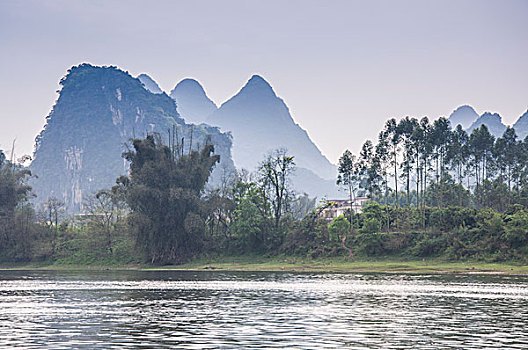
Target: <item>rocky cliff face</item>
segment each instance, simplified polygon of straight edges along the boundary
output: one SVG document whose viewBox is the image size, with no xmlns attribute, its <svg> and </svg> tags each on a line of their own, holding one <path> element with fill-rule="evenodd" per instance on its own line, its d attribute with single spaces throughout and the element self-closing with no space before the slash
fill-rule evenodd
<svg viewBox="0 0 528 350">
<path fill-rule="evenodd" d="M 199 82 L 193 79 L 184 79 L 176 85 L 174 89 L 171 91 L 170 95 L 176 102 L 179 114 L 184 118 L 186 122 L 195 123 L 197 124 L 204 123 L 211 114 L 217 110 L 216 104 L 206 95 L 205 91 Z"/>
<path fill-rule="evenodd" d="M 295 123 L 284 101 L 277 96 L 271 86 L 260 76 L 254 75 L 240 91 L 217 110 L 211 114 L 207 120 L 208 124 L 219 126 L 222 130 L 231 132 L 233 136 L 233 157 L 237 167 L 253 170 L 269 151 L 281 147 L 286 148 L 290 154 L 295 156 L 297 166 L 309 170 L 321 178 L 334 180 L 336 176 L 336 168 L 322 154 L 303 129 Z"/>
<path fill-rule="evenodd" d="M 177 112 L 175 102 L 164 93 L 155 94 L 144 88 L 141 81 L 114 67 L 97 67 L 87 64 L 83 64 L 70 69 L 60 83 L 62 87 L 58 100 L 49 115 L 44 129 L 37 138 L 34 157 L 31 167 L 32 172 L 38 176 L 32 184 L 40 202 L 51 196 L 64 200 L 69 211 L 80 211 L 86 195 L 111 186 L 119 175 L 126 173 L 127 165 L 121 156 L 131 137 L 144 137 L 147 133 L 156 132 L 168 143 L 168 130 L 175 131 L 179 139 L 184 138 L 185 150 L 189 149 L 192 132 L 193 148 L 210 140 L 215 145 L 216 153 L 220 154 L 222 167 L 234 168 L 230 153 L 231 141 L 229 135 L 222 133 L 216 128 L 205 125 L 197 126 L 186 124 Z"/>
</svg>

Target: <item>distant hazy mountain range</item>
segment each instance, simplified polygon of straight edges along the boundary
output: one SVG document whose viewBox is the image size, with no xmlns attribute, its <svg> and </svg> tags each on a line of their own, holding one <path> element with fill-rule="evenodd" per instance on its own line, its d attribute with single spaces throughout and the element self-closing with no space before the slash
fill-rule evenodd
<svg viewBox="0 0 528 350">
<path fill-rule="evenodd" d="M 491 134 L 492 134 L 496 137 L 501 137 L 507 127 L 502 121 L 501 116 L 497 113 L 486 112 L 479 116 L 471 106 L 465 105 L 459 107 L 451 113 L 448 119 L 451 123 L 451 127 L 455 128 L 459 124 L 469 133 L 482 125 L 486 125 Z M 513 126 L 520 140 L 524 139 L 528 134 L 528 109 L 522 116 L 521 115 Z"/>
<path fill-rule="evenodd" d="M 268 152 L 278 148 L 286 148 L 290 154 L 295 156 L 295 161 L 298 169 L 294 178 L 294 186 L 298 192 L 305 192 L 313 196 L 322 197 L 339 197 L 338 189 L 335 183 L 337 174 L 335 165 L 331 164 L 309 137 L 306 131 L 295 123 L 284 101 L 277 96 L 269 83 L 260 76 L 254 75 L 239 92 L 219 107 L 208 97 L 204 89 L 199 82 L 193 79 L 184 79 L 175 86 L 170 95 L 176 102 L 179 113 L 187 122 L 207 124 L 220 127 L 222 131 L 230 132 L 233 137 L 233 159 L 237 167 L 253 171 L 264 158 Z"/>
<path fill-rule="evenodd" d="M 144 136 L 150 132 L 157 132 L 168 143 L 169 130 L 175 130 L 179 139 L 184 138 L 184 149 L 195 148 L 210 140 L 215 146 L 216 152 L 221 155 L 221 164 L 213 171 L 212 182 L 219 180 L 222 172 L 235 170 L 235 166 L 253 171 L 267 152 L 280 147 L 286 147 L 295 158 L 298 168 L 294 181 L 295 190 L 320 198 L 324 196 L 333 197 L 339 196 L 335 183 L 336 169 L 321 153 L 302 128 L 294 123 L 284 102 L 274 94 L 272 87 L 260 77 L 254 75 L 240 92 L 219 108 L 207 96 L 201 85 L 196 80 L 186 79 L 177 84 L 169 96 L 145 73 L 135 78 L 115 67 L 100 67 L 83 64 L 71 68 L 60 82 L 62 87 L 57 101 L 50 114 L 46 117 L 47 123 L 37 138 L 31 170 L 37 177 L 31 181 L 39 201 L 44 201 L 51 196 L 64 200 L 69 211 L 80 211 L 86 196 L 113 185 L 117 177 L 127 172 L 127 165 L 121 156 L 131 138 Z"/>
<path fill-rule="evenodd" d="M 295 123 L 285 102 L 277 96 L 269 83 L 260 76 L 253 75 L 238 93 L 218 107 L 207 95 L 200 83 L 193 79 L 185 79 L 178 83 L 168 96 L 148 74 L 141 74 L 136 78 L 115 67 L 98 67 L 87 64 L 82 64 L 71 68 L 60 82 L 62 86 L 58 99 L 50 114 L 46 118 L 47 122 L 44 129 L 36 139 L 34 159 L 31 165 L 32 171 L 37 177 L 31 182 L 41 202 L 53 195 L 65 201 L 69 210 L 79 210 L 86 195 L 111 186 L 119 175 L 126 173 L 128 164 L 120 157 L 131 137 L 144 137 L 149 132 L 158 132 L 167 144 L 169 130 L 176 130 L 179 139 L 184 138 L 184 148 L 188 151 L 192 134 L 192 147 L 196 148 L 209 140 L 215 145 L 217 153 L 221 155 L 221 164 L 213 171 L 212 181 L 219 179 L 224 171 L 231 171 L 238 167 L 253 171 L 269 152 L 278 148 L 286 148 L 295 158 L 297 169 L 293 182 L 296 190 L 320 198 L 342 197 L 335 184 L 336 168 L 321 152 L 301 126 Z M 449 116 L 453 128 L 459 124 L 470 132 L 484 123 L 493 135 L 500 137 L 506 128 L 498 114 L 486 112 L 479 116 L 471 106 L 460 106 Z M 519 137 L 523 140 L 528 134 L 528 110 L 513 125 Z"/>
</svg>

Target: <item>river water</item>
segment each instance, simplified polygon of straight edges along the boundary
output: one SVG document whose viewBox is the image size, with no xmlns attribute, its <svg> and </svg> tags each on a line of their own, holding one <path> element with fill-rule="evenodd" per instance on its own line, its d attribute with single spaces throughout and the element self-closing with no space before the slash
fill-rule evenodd
<svg viewBox="0 0 528 350">
<path fill-rule="evenodd" d="M 240 272 L 151 272 L 129 271 L 85 272 L 0 271 L 0 348 L 47 349 L 110 349 L 114 348 L 139 349 L 171 348 L 186 349 L 278 348 L 291 349 L 478 349 L 489 348 L 528 349 L 528 276 L 367 274 Z"/>
</svg>

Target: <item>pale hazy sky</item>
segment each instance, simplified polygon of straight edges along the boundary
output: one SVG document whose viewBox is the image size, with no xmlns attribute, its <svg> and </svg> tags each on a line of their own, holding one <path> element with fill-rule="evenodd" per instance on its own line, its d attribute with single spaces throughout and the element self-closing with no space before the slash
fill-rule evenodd
<svg viewBox="0 0 528 350">
<path fill-rule="evenodd" d="M 17 138 L 17 154 L 32 152 L 34 138 L 44 125 L 45 118 L 57 97 L 58 82 L 70 66 L 85 62 L 100 65 L 116 65 L 134 75 L 146 72 L 168 93 L 181 78 L 194 77 L 201 82 L 212 99 L 219 105 L 237 92 L 252 74 L 257 73 L 267 79 L 289 107 L 296 122 L 300 124 L 333 163 L 347 147 L 356 153 L 366 138 L 375 138 L 388 117 L 425 116 L 432 118 L 448 114 L 459 105 L 470 104 L 480 113 L 486 111 L 499 112 L 507 124 L 513 123 L 528 107 L 528 1 L 463 1 L 328 1 L 128 1 L 48 1 L 0 0 L 0 148 L 9 149 L 13 138 Z"/>
</svg>

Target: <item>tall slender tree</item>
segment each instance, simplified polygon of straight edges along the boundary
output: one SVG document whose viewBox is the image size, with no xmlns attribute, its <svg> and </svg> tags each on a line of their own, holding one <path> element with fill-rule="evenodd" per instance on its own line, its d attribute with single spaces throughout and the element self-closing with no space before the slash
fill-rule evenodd
<svg viewBox="0 0 528 350">
<path fill-rule="evenodd" d="M 443 207 L 443 193 L 444 177 L 446 170 L 446 163 L 447 147 L 450 137 L 451 129 L 448 120 L 442 117 L 434 121 L 430 134 L 431 142 L 433 147 L 434 157 L 436 164 L 436 184 L 440 186 L 439 206 Z"/>
<path fill-rule="evenodd" d="M 337 184 L 344 186 L 347 190 L 349 195 L 350 207 L 350 222 L 351 226 L 350 231 L 352 235 L 353 232 L 353 227 L 354 225 L 353 216 L 355 213 L 354 204 L 356 196 L 356 192 L 360 182 L 359 174 L 360 168 L 355 156 L 347 149 L 340 158 L 338 165 L 338 173 Z"/>
<path fill-rule="evenodd" d="M 413 133 L 415 129 L 419 126 L 418 121 L 414 118 L 406 117 L 400 121 L 398 125 L 398 132 L 400 136 L 403 147 L 403 159 L 401 165 L 403 172 L 402 176 L 405 178 L 406 188 L 407 206 L 410 207 L 411 203 L 410 197 L 411 193 L 410 185 L 411 181 L 411 175 L 413 168 L 415 156 L 416 149 L 414 145 Z"/>
<path fill-rule="evenodd" d="M 482 185 L 487 180 L 491 170 L 491 163 L 493 147 L 495 139 L 493 135 L 492 136 L 488 129 L 484 124 L 479 128 L 474 129 L 469 138 L 470 154 L 474 168 L 475 184 L 475 195 L 477 207 L 484 205 L 485 199 L 485 191 Z"/>
<path fill-rule="evenodd" d="M 511 191 L 512 187 L 512 181 L 513 179 L 515 166 L 519 160 L 518 156 L 520 152 L 519 145 L 515 131 L 512 127 L 507 127 L 507 128 L 501 137 L 496 140 L 494 149 L 493 150 L 493 155 L 500 173 L 500 176 L 505 178 L 508 186 L 508 190 Z"/>
<path fill-rule="evenodd" d="M 451 135 L 448 146 L 447 151 L 447 160 L 452 167 L 456 174 L 458 182 L 458 189 L 459 205 L 462 206 L 462 196 L 463 186 L 462 184 L 464 176 L 465 170 L 465 166 L 468 155 L 469 150 L 468 148 L 469 138 L 467 134 L 459 123 L 456 128 Z"/>
<path fill-rule="evenodd" d="M 384 145 L 384 152 L 388 152 L 388 159 L 392 168 L 393 174 L 392 172 L 393 177 L 396 206 L 399 207 L 398 186 L 398 158 L 400 147 L 401 136 L 398 129 L 398 125 L 395 119 L 391 117 L 386 123 L 384 129 L 380 132 L 379 137 L 380 143 Z"/>
</svg>

